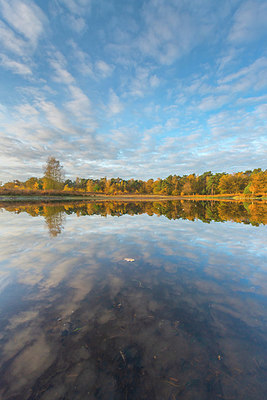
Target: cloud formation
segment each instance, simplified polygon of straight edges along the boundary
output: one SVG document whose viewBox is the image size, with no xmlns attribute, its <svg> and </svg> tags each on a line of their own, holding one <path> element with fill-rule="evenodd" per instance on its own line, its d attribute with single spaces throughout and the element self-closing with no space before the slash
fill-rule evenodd
<svg viewBox="0 0 267 400">
<path fill-rule="evenodd" d="M 33 47 L 36 47 L 38 41 L 44 30 L 44 24 L 46 20 L 45 16 L 41 9 L 33 2 L 29 0 L 28 1 L 18 0 L 11 0 L 9 1 L 1 0 L 0 3 L 1 8 L 3 17 L 6 21 L 17 33 L 22 35 L 27 41 L 31 43 Z"/>
<path fill-rule="evenodd" d="M 0 54 L 0 62 L 1 66 L 7 69 L 16 74 L 21 75 L 27 76 L 28 75 L 32 75 L 32 72 L 29 66 L 26 64 L 21 63 L 11 59 L 7 56 L 4 54 Z"/>
<path fill-rule="evenodd" d="M 127 4 L 121 0 L 99 3 L 94 0 L 50 0 L 46 6 L 27 0 L 0 1 L 0 40 L 2 47 L 0 57 L 1 81 L 0 108 L 0 134 L 1 140 L 0 157 L 2 165 L 0 180 L 25 179 L 33 175 L 42 176 L 42 166 L 48 155 L 55 155 L 66 167 L 67 176 L 74 178 L 78 175 L 84 177 L 114 176 L 144 178 L 196 172 L 261 168 L 265 168 L 264 154 L 266 143 L 266 96 L 267 68 L 265 44 L 266 1 L 226 1 L 220 9 L 210 0 L 192 2 L 157 0 L 143 0 L 138 4 Z"/>
<path fill-rule="evenodd" d="M 267 5 L 265 1 L 259 1 L 255 2 L 250 0 L 249 1 L 241 2 L 241 4 L 234 15 L 233 24 L 231 28 L 229 33 L 228 40 L 233 43 L 238 45 L 247 42 L 251 42 L 257 39 L 262 36 L 266 38 L 267 36 L 266 32 L 267 16 Z"/>
</svg>

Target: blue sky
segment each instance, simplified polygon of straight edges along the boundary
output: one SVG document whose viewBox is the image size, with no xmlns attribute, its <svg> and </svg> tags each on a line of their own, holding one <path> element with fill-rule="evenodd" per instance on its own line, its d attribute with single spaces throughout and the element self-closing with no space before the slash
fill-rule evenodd
<svg viewBox="0 0 267 400">
<path fill-rule="evenodd" d="M 60 0 L 0 0 L 0 180 L 26 179 L 32 176 L 42 176 L 42 168 L 48 156 L 53 155 L 63 163 L 67 177 L 97 178 L 101 176 L 145 179 L 207 171 L 220 172 L 232 172 L 266 166 L 267 78 L 267 2 L 259 0 L 248 1 L 238 0 Z"/>
</svg>

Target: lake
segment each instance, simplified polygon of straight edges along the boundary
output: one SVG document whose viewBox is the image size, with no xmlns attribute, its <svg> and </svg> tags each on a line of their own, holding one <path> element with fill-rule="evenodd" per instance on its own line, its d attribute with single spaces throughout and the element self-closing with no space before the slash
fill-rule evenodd
<svg viewBox="0 0 267 400">
<path fill-rule="evenodd" d="M 264 400 L 267 390 L 267 328 L 266 241 L 267 203 L 247 203 L 224 201 L 182 201 L 146 202 L 53 203 L 0 203 L 0 400 L 72 400 L 76 399 L 131 400 L 173 400 L 177 399 L 204 400 Z"/>
</svg>

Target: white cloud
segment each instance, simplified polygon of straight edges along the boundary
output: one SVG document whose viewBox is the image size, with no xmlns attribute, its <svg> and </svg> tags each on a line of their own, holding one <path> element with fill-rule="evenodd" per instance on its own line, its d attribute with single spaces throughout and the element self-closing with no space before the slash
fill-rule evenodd
<svg viewBox="0 0 267 400">
<path fill-rule="evenodd" d="M 69 86 L 69 91 L 71 95 L 71 100 L 65 104 L 68 111 L 78 119 L 81 121 L 85 121 L 91 118 L 92 112 L 91 107 L 91 103 L 89 99 L 83 92 L 79 87 L 72 85 Z"/>
<path fill-rule="evenodd" d="M 16 74 L 21 75 L 32 75 L 32 72 L 29 66 L 11 59 L 5 55 L 0 53 L 0 65 Z"/>
<path fill-rule="evenodd" d="M 62 131 L 67 132 L 71 129 L 68 123 L 67 118 L 52 102 L 45 101 L 41 101 L 38 105 L 43 112 L 45 113 L 47 121 L 52 125 L 53 129 L 58 129 Z"/>
<path fill-rule="evenodd" d="M 87 26 L 87 22 L 86 17 L 91 11 L 91 0 L 51 0 L 53 1 L 51 9 L 55 16 L 59 14 L 64 24 L 75 32 L 78 33 L 85 33 Z"/>
<path fill-rule="evenodd" d="M 238 58 L 240 54 L 240 49 L 239 51 L 235 48 L 231 47 L 230 49 L 228 48 L 225 50 L 223 50 L 223 54 L 221 54 L 218 58 L 217 63 L 218 67 L 218 71 L 219 73 L 223 71 L 224 69 L 230 65 L 234 64 L 234 63 Z"/>
<path fill-rule="evenodd" d="M 227 95 L 222 95 L 220 96 L 210 96 L 206 97 L 203 99 L 202 100 L 198 106 L 199 109 L 204 112 L 217 109 L 221 107 L 229 101 L 230 97 Z"/>
<path fill-rule="evenodd" d="M 239 109 L 233 113 L 230 111 L 222 111 L 209 117 L 207 121 L 207 125 L 212 135 L 223 140 L 228 139 L 233 141 L 242 139 L 246 145 L 247 156 L 251 150 L 251 158 L 252 156 L 252 142 L 257 141 L 265 140 L 264 134 L 266 123 L 266 105 L 257 105 L 254 109 L 250 111 Z M 264 148 L 261 149 L 264 153 Z"/>
<path fill-rule="evenodd" d="M 24 40 L 20 38 L 4 23 L 0 20 L 0 40 L 4 48 L 18 55 L 23 56 L 28 53 L 29 49 L 28 43 Z"/>
<path fill-rule="evenodd" d="M 138 39 L 137 46 L 145 56 L 150 56 L 160 63 L 165 65 L 169 65 L 182 56 L 188 53 L 206 37 L 214 28 L 216 24 L 216 20 L 213 14 L 212 6 L 206 3 L 205 12 L 203 6 L 198 2 L 189 2 L 185 8 L 183 2 L 159 0 L 155 1 L 147 1 L 143 8 L 143 15 L 145 26 L 144 30 Z M 205 14 L 209 8 L 210 16 L 209 22 Z"/>
<path fill-rule="evenodd" d="M 259 1 L 253 1 L 241 2 L 240 6 L 236 12 L 234 18 L 234 23 L 230 31 L 228 38 L 229 41 L 235 44 L 245 44 L 254 40 L 262 36 L 266 37 L 267 15 L 267 5 L 266 1 L 257 0 Z"/>
<path fill-rule="evenodd" d="M 80 17 L 77 17 L 73 15 L 69 15 L 68 17 L 67 15 L 67 22 L 68 24 L 75 32 L 80 33 L 84 31 L 86 27 L 86 23 L 84 18 Z"/>
<path fill-rule="evenodd" d="M 0 119 L 3 120 L 4 120 L 5 116 L 7 115 L 8 111 L 6 106 L 0 103 Z"/>
<path fill-rule="evenodd" d="M 94 76 L 93 68 L 89 54 L 81 50 L 77 44 L 74 40 L 70 40 L 69 43 L 72 49 L 72 56 L 74 64 L 77 69 L 82 75 L 87 76 Z"/>
<path fill-rule="evenodd" d="M 143 97 L 146 91 L 147 84 L 149 75 L 149 72 L 147 68 L 138 67 L 136 71 L 136 76 L 132 81 L 130 87 L 130 94 L 134 96 L 141 97 Z"/>
<path fill-rule="evenodd" d="M 177 129 L 179 126 L 179 119 L 177 118 L 171 118 L 166 121 L 165 126 L 166 130 L 170 130 Z"/>
<path fill-rule="evenodd" d="M 52 76 L 52 79 L 57 82 L 69 85 L 73 83 L 75 80 L 72 75 L 68 72 L 63 63 L 58 60 L 54 59 L 50 59 L 50 64 L 53 68 L 55 72 L 55 75 Z"/>
<path fill-rule="evenodd" d="M 123 109 L 123 104 L 121 103 L 119 98 L 114 91 L 115 90 L 110 89 L 109 100 L 108 109 L 108 113 L 111 115 L 119 114 Z"/>
<path fill-rule="evenodd" d="M 35 107 L 30 104 L 25 103 L 15 107 L 15 111 L 19 113 L 22 116 L 29 116 L 38 115 L 39 113 L 39 112 Z"/>
<path fill-rule="evenodd" d="M 257 75 L 257 71 L 258 71 L 262 69 L 267 69 L 267 58 L 263 57 L 254 61 L 253 63 L 246 67 L 242 68 L 238 71 L 229 75 L 227 75 L 219 80 L 218 82 L 219 84 L 228 83 L 238 79 L 245 76 L 247 79 L 248 75 Z"/>
<path fill-rule="evenodd" d="M 106 78 L 112 75 L 112 74 L 114 67 L 108 64 L 102 60 L 100 60 L 95 63 L 95 65 L 96 71 L 104 78 Z"/>
<path fill-rule="evenodd" d="M 131 161 L 131 156 L 135 151 L 137 143 L 139 142 L 140 134 L 136 129 L 128 127 L 122 126 L 111 130 L 110 134 L 110 138 L 115 146 L 117 153 L 116 159 L 124 158 L 127 165 L 127 160 Z M 115 160 L 110 159 L 105 161 L 109 162 L 107 163 L 111 163 Z M 126 155 L 125 152 L 131 153 Z"/>
<path fill-rule="evenodd" d="M 71 13 L 78 15 L 84 15 L 85 13 L 89 13 L 91 9 L 91 0 L 59 0 L 59 2 L 65 6 Z"/>
<path fill-rule="evenodd" d="M 265 127 L 267 127 L 267 101 L 264 105 L 264 103 L 259 105 L 255 108 L 255 112 L 258 118 L 259 118 L 264 122 L 265 120 Z M 263 133 L 265 140 L 266 138 L 265 130 L 261 133 Z M 264 125 L 263 128 L 264 130 Z"/>
<path fill-rule="evenodd" d="M 156 88 L 154 87 L 158 87 L 160 83 L 160 79 L 155 75 L 152 75 L 150 78 L 150 83 L 151 87 Z"/>
<path fill-rule="evenodd" d="M 179 94 L 174 101 L 182 107 L 186 107 L 187 111 L 196 115 L 196 109 L 206 113 L 213 111 L 229 104 L 233 107 L 239 106 L 243 104 L 249 105 L 249 103 L 254 104 L 256 98 L 261 98 L 262 90 L 267 87 L 267 59 L 261 56 L 245 67 L 243 62 L 241 69 L 236 66 L 231 68 L 231 73 L 223 74 L 222 70 L 214 72 L 209 72 L 202 76 L 190 77 L 186 80 L 182 79 L 177 81 L 176 87 L 170 90 L 170 96 L 175 98 L 177 92 Z"/>
<path fill-rule="evenodd" d="M 263 57 L 256 60 L 250 65 L 242 68 L 238 71 L 226 76 L 219 79 L 218 82 L 217 92 L 226 92 L 233 95 L 239 95 L 243 92 L 246 96 L 250 92 L 256 92 L 263 89 L 267 87 L 267 58 Z"/>
<path fill-rule="evenodd" d="M 138 97 L 143 97 L 152 89 L 154 89 L 160 85 L 160 79 L 156 76 L 158 75 L 153 74 L 153 69 L 151 68 L 144 67 L 138 66 L 135 72 L 135 76 L 130 80 L 128 89 L 130 95 Z"/>
<path fill-rule="evenodd" d="M 267 95 L 262 95 L 264 96 L 248 97 L 238 99 L 236 103 L 238 106 L 249 105 L 253 105 L 257 103 L 262 103 L 267 102 Z"/>
<path fill-rule="evenodd" d="M 21 34 L 35 47 L 38 41 L 44 30 L 44 25 L 46 18 L 44 14 L 38 6 L 33 2 L 29 0 L 22 1 L 20 0 L 11 0 L 7 1 L 3 0 L 0 0 L 0 5 L 2 10 L 2 14 L 4 18 L 8 23 L 17 33 Z"/>
</svg>

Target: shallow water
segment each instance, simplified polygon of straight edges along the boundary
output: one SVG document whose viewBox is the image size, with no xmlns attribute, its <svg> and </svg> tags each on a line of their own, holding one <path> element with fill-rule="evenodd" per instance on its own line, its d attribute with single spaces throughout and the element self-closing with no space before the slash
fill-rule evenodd
<svg viewBox="0 0 267 400">
<path fill-rule="evenodd" d="M 209 400 L 226 399 L 262 400 L 267 392 L 266 379 L 267 364 L 266 261 L 266 204 L 257 204 L 192 202 L 187 201 L 158 203 L 38 204 L 4 204 L 0 213 L 0 399 L 7 400 L 139 399 L 184 399 Z"/>
</svg>

